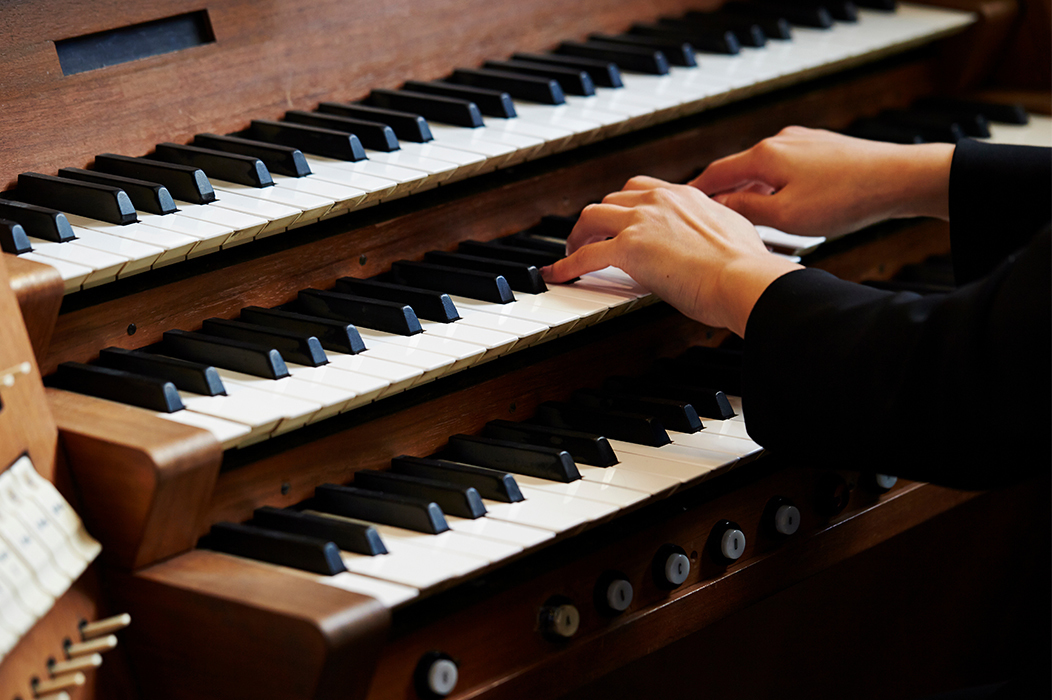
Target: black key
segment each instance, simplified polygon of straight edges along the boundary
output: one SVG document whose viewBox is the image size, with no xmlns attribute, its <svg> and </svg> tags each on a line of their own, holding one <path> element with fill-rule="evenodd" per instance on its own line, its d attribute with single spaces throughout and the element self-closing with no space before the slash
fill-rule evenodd
<svg viewBox="0 0 1052 700">
<path fill-rule="evenodd" d="M 462 435 L 453 435 L 442 455 L 448 459 L 493 469 L 526 475 L 557 482 L 567 483 L 578 480 L 581 476 L 571 456 L 567 451 L 553 448 L 535 446 L 490 438 Z"/>
<path fill-rule="evenodd" d="M 620 69 L 660 75 L 668 74 L 669 70 L 668 60 L 661 51 L 642 49 L 601 42 L 588 41 L 584 42 L 563 42 L 554 50 L 558 54 L 603 60 L 615 62 Z"/>
<path fill-rule="evenodd" d="M 617 35 L 597 34 L 589 35 L 590 40 L 641 48 L 660 50 L 666 57 L 670 64 L 685 67 L 696 67 L 695 49 L 689 40 L 682 40 L 678 37 L 673 36 L 665 37 L 661 36 L 635 35 L 627 34 Z M 700 46 L 698 50 L 704 50 Z"/>
<path fill-rule="evenodd" d="M 469 255 L 439 251 L 433 251 L 425 254 L 425 261 L 449 267 L 486 272 L 503 276 L 512 290 L 532 294 L 538 294 L 547 291 L 546 285 L 537 268 L 532 265 Z"/>
<path fill-rule="evenodd" d="M 897 8 L 897 0 L 855 0 L 855 4 L 859 6 L 878 10 L 894 12 Z"/>
<path fill-rule="evenodd" d="M 274 184 L 267 168 L 261 160 L 254 157 L 235 154 L 199 147 L 165 142 L 157 145 L 153 156 L 158 160 L 202 169 L 209 177 L 254 187 L 266 187 Z"/>
<path fill-rule="evenodd" d="M 3 252 L 15 255 L 32 251 L 30 243 L 24 229 L 21 224 L 6 219 L 0 218 L 0 248 Z"/>
<path fill-rule="evenodd" d="M 833 27 L 833 19 L 828 10 L 821 7 L 803 7 L 771 2 L 743 2 L 739 0 L 732 0 L 721 7 L 722 11 L 743 15 L 754 18 L 783 18 L 795 25 L 826 29 Z"/>
<path fill-rule="evenodd" d="M 553 79 L 488 69 L 456 69 L 450 79 L 455 82 L 476 87 L 505 91 L 516 98 L 545 104 L 556 105 L 565 104 L 565 98 L 560 84 Z"/>
<path fill-rule="evenodd" d="M 251 524 L 272 530 L 311 537 L 332 543 L 341 550 L 372 556 L 387 554 L 387 550 L 375 528 L 367 524 L 286 509 L 264 506 L 255 510 Z"/>
<path fill-rule="evenodd" d="M 565 255 L 558 255 L 535 249 L 506 245 L 494 242 L 469 241 L 462 241 L 457 248 L 459 252 L 470 255 L 524 263 L 540 267 L 549 265 L 565 257 Z"/>
<path fill-rule="evenodd" d="M 390 126 L 400 140 L 421 143 L 434 140 L 429 127 L 423 116 L 411 112 L 354 103 L 339 103 L 343 110 L 343 116 L 352 117 L 369 121 L 379 122 Z"/>
<path fill-rule="evenodd" d="M 991 134 L 989 126 L 989 121 L 986 116 L 980 113 L 961 110 L 938 110 L 913 107 L 908 111 L 924 118 L 930 118 L 933 122 L 953 123 L 957 124 L 965 136 L 980 138 L 988 138 Z"/>
<path fill-rule="evenodd" d="M 611 438 L 650 446 L 659 447 L 671 442 L 664 427 L 656 417 L 619 411 L 607 411 L 559 402 L 545 402 L 538 407 L 534 420 L 539 423 L 555 427 L 600 434 Z"/>
<path fill-rule="evenodd" d="M 516 53 L 512 55 L 513 60 L 552 65 L 587 72 L 592 80 L 594 85 L 598 87 L 623 88 L 619 67 L 615 62 L 607 60 L 555 54 Z"/>
<path fill-rule="evenodd" d="M 96 170 L 100 171 L 162 184 L 167 188 L 174 198 L 194 204 L 207 204 L 216 200 L 215 193 L 204 171 L 199 168 L 143 158 L 136 158 L 107 153 L 96 156 L 94 166 Z"/>
<path fill-rule="evenodd" d="M 289 567 L 324 575 L 333 575 L 346 571 L 338 548 L 333 542 L 322 539 L 235 523 L 222 522 L 213 525 L 207 537 L 202 540 L 201 546 L 212 550 L 256 560 Z"/>
<path fill-rule="evenodd" d="M 364 351 L 366 347 L 357 329 L 344 321 L 322 318 L 279 309 L 269 309 L 252 306 L 241 310 L 241 320 L 260 326 L 265 326 L 316 337 L 324 349 L 349 354 L 356 354 Z"/>
<path fill-rule="evenodd" d="M 852 123 L 844 132 L 851 136 L 877 141 L 905 144 L 918 144 L 927 142 L 918 129 L 901 125 L 889 124 L 874 118 L 862 118 Z"/>
<path fill-rule="evenodd" d="M 834 20 L 845 22 L 858 22 L 858 12 L 857 5 L 851 0 L 781 0 L 788 4 L 808 8 L 823 8 L 827 10 Z"/>
<path fill-rule="evenodd" d="M 572 400 L 580 405 L 609 411 L 616 411 L 655 416 L 668 429 L 688 433 L 696 432 L 704 428 L 695 409 L 688 403 L 676 400 L 644 397 L 606 392 L 592 389 L 582 389 L 573 393 Z"/>
<path fill-rule="evenodd" d="M 422 499 L 437 503 L 444 513 L 470 519 L 476 519 L 485 515 L 486 510 L 479 492 L 474 488 L 427 478 L 374 470 L 360 470 L 355 472 L 354 485 L 359 488 Z"/>
<path fill-rule="evenodd" d="M 576 462 L 602 467 L 608 467 L 617 464 L 618 460 L 607 439 L 602 435 L 535 424 L 502 420 L 494 420 L 486 424 L 484 431 L 485 437 L 524 443 L 567 451 Z"/>
<path fill-rule="evenodd" d="M 339 130 L 272 120 L 253 120 L 246 134 L 258 140 L 294 147 L 305 153 L 341 160 L 356 162 L 366 158 L 364 148 L 356 135 Z"/>
<path fill-rule="evenodd" d="M 933 97 L 923 97 L 914 102 L 914 107 L 942 111 L 962 111 L 982 114 L 990 121 L 1017 124 L 1025 124 L 1029 122 L 1029 116 L 1025 108 L 1020 104 L 998 104 L 947 97 L 931 96 Z"/>
<path fill-rule="evenodd" d="M 52 208 L 39 206 L 23 202 L 0 198 L 0 217 L 7 219 L 21 225 L 28 236 L 55 242 L 67 242 L 76 238 L 71 226 L 63 213 Z"/>
<path fill-rule="evenodd" d="M 311 174 L 311 170 L 303 154 L 299 149 L 236 136 L 224 136 L 208 133 L 194 136 L 194 145 L 219 151 L 257 158 L 263 162 L 269 172 L 295 177 L 303 177 Z"/>
<path fill-rule="evenodd" d="M 63 211 L 111 223 L 123 225 L 136 222 L 137 218 L 133 204 L 127 194 L 119 188 L 35 173 L 23 173 L 18 176 L 18 187 L 17 191 L 19 198 L 29 203 L 44 207 L 61 206 Z"/>
<path fill-rule="evenodd" d="M 690 403 L 700 417 L 721 420 L 732 418 L 735 414 L 726 397 L 722 391 L 702 386 L 685 381 L 664 381 L 659 379 L 645 378 L 612 377 L 604 382 L 604 390 L 616 393 L 623 393 L 642 396 L 674 399 Z"/>
<path fill-rule="evenodd" d="M 325 484 L 316 487 L 314 505 L 317 510 L 334 514 L 393 526 L 430 534 L 438 534 L 450 529 L 440 507 L 432 501 L 411 497 L 382 493 L 353 487 Z"/>
<path fill-rule="evenodd" d="M 732 31 L 741 46 L 760 47 L 766 46 L 767 36 L 762 27 L 758 24 L 743 18 L 725 17 L 718 17 L 705 13 L 699 13 L 697 17 L 691 16 L 680 18 L 661 18 L 657 21 L 659 26 L 665 26 L 683 31 L 691 30 L 718 31 Z M 788 35 L 790 25 L 786 21 L 785 30 Z"/>
<path fill-rule="evenodd" d="M 502 276 L 491 273 L 457 269 L 434 264 L 408 261 L 398 261 L 392 264 L 391 275 L 393 280 L 400 284 L 441 291 L 454 295 L 502 304 L 509 303 L 516 300 L 507 282 Z"/>
<path fill-rule="evenodd" d="M 879 114 L 877 119 L 883 123 L 906 127 L 918 131 L 926 141 L 955 143 L 964 138 L 964 132 L 956 122 L 948 122 L 943 118 L 929 114 L 928 115 L 902 110 L 887 110 Z"/>
<path fill-rule="evenodd" d="M 461 318 L 454 304 L 447 294 L 394 283 L 345 277 L 337 280 L 336 291 L 343 293 L 403 304 L 411 306 L 417 317 L 442 323 L 451 323 Z"/>
<path fill-rule="evenodd" d="M 562 241 L 555 241 L 533 235 L 531 231 L 526 231 L 510 235 L 497 240 L 498 243 L 508 246 L 533 249 L 546 252 L 555 255 L 563 256 L 565 253 L 565 243 Z"/>
<path fill-rule="evenodd" d="M 158 183 L 133 178 L 129 178 L 101 172 L 74 168 L 64 168 L 59 170 L 59 175 L 62 177 L 115 187 L 124 191 L 131 200 L 136 209 L 159 215 L 167 215 L 177 211 L 175 203 L 167 188 Z"/>
<path fill-rule="evenodd" d="M 59 388 L 140 407 L 159 412 L 172 413 L 184 408 L 175 386 L 169 381 L 118 370 L 73 362 L 59 363 L 56 374 L 49 380 L 50 384 Z"/>
<path fill-rule="evenodd" d="M 517 116 L 511 96 L 505 91 L 443 81 L 424 82 L 420 81 L 407 81 L 402 88 L 409 91 L 451 97 L 474 102 L 479 108 L 483 115 L 501 118 L 513 118 Z"/>
<path fill-rule="evenodd" d="M 400 149 L 396 134 L 390 126 L 377 121 L 364 120 L 349 116 L 342 112 L 342 105 L 335 103 L 321 103 L 317 112 L 308 112 L 295 110 L 286 112 L 285 117 L 287 121 L 340 130 L 352 133 L 358 137 L 364 148 L 385 152 L 392 152 Z"/>
<path fill-rule="evenodd" d="M 345 321 L 363 327 L 406 336 L 421 333 L 422 329 L 418 317 L 409 305 L 372 299 L 365 297 L 311 289 L 299 291 L 297 306 L 305 314 Z"/>
<path fill-rule="evenodd" d="M 411 457 L 403 455 L 392 459 L 392 472 L 474 487 L 482 497 L 502 502 L 514 503 L 525 500 L 513 476 L 505 472 L 472 465 L 468 465 L 442 460 Z"/>
<path fill-rule="evenodd" d="M 175 357 L 208 364 L 265 378 L 277 379 L 289 376 L 287 366 L 278 350 L 261 344 L 238 341 L 205 334 L 180 330 L 174 330 L 163 333 L 163 342 L 157 351 Z"/>
<path fill-rule="evenodd" d="M 780 17 L 760 17 L 752 18 L 747 15 L 721 11 L 710 12 L 690 11 L 683 16 L 682 20 L 687 22 L 704 26 L 720 27 L 729 29 L 735 32 L 741 42 L 746 45 L 743 35 L 753 35 L 752 27 L 758 27 L 767 39 L 784 40 L 790 40 L 792 36 L 791 25 L 787 19 Z"/>
<path fill-rule="evenodd" d="M 244 342 L 261 344 L 277 349 L 285 360 L 308 366 L 315 367 L 327 364 L 328 360 L 318 339 L 309 334 L 237 321 L 215 318 L 210 318 L 203 321 L 202 332 L 206 334 Z"/>
<path fill-rule="evenodd" d="M 471 128 L 483 126 L 482 115 L 477 105 L 471 101 L 437 95 L 400 90 L 379 89 L 371 91 L 368 102 L 379 107 L 418 114 L 429 120 Z"/>
<path fill-rule="evenodd" d="M 709 29 L 698 27 L 683 29 L 676 28 L 661 24 L 646 24 L 640 23 L 632 26 L 629 31 L 632 35 L 660 38 L 669 41 L 689 42 L 692 47 L 698 51 L 721 54 L 738 54 L 740 50 L 740 44 L 736 35 L 733 31 L 726 29 Z"/>
<path fill-rule="evenodd" d="M 595 86 L 589 74 L 585 70 L 567 68 L 538 62 L 510 60 L 511 61 L 486 61 L 484 67 L 489 69 L 548 78 L 556 80 L 565 94 L 585 96 L 595 95 Z"/>
<path fill-rule="evenodd" d="M 177 389 L 207 396 L 226 395 L 226 390 L 216 369 L 208 365 L 176 358 L 172 358 L 137 350 L 130 350 L 114 347 L 101 349 L 97 363 L 98 365 L 171 382 Z"/>
</svg>

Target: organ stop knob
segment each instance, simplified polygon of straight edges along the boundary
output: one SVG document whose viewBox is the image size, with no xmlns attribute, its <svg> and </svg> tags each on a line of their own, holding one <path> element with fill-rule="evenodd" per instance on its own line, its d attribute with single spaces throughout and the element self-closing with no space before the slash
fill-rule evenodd
<svg viewBox="0 0 1052 700">
<path fill-rule="evenodd" d="M 628 609 L 632 602 L 634 593 L 633 586 L 623 572 L 609 571 L 602 575 L 597 582 L 595 592 L 595 603 L 598 610 L 602 613 L 608 615 L 616 615 Z"/>
<path fill-rule="evenodd" d="M 717 559 L 726 562 L 732 562 L 743 556 L 746 540 L 745 536 L 738 524 L 728 520 L 721 520 L 714 528 L 710 537 Z"/>
<path fill-rule="evenodd" d="M 690 561 L 685 552 L 681 547 L 671 544 L 666 544 L 660 548 L 653 562 L 653 572 L 655 580 L 658 586 L 667 590 L 672 590 L 685 582 L 690 572 Z"/>
<path fill-rule="evenodd" d="M 414 675 L 415 684 L 419 695 L 424 698 L 440 698 L 445 697 L 452 693 L 457 683 L 459 675 L 457 664 L 449 655 L 441 652 L 434 651 L 424 654 L 418 663 Z"/>
<path fill-rule="evenodd" d="M 545 637 L 556 641 L 568 639 L 574 636 L 579 629 L 580 621 L 580 613 L 576 606 L 564 598 L 552 598 L 540 609 L 540 628 Z"/>
</svg>

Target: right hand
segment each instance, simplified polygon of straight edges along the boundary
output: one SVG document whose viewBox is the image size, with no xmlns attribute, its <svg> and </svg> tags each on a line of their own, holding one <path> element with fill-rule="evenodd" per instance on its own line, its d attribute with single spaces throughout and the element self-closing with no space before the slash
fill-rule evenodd
<svg viewBox="0 0 1052 700">
<path fill-rule="evenodd" d="M 917 216 L 948 218 L 949 171 L 955 146 L 949 144 L 898 145 L 855 138 L 826 131 L 791 126 L 747 150 L 715 161 L 690 183 L 720 203 L 740 213 L 756 225 L 766 225 L 797 235 L 828 236 L 841 235 L 887 219 Z"/>
</svg>

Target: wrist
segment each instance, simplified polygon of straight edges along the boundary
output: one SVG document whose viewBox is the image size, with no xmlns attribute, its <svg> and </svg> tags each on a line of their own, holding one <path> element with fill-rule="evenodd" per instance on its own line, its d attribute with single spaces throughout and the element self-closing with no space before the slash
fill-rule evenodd
<svg viewBox="0 0 1052 700">
<path fill-rule="evenodd" d="M 947 220 L 949 216 L 949 175 L 955 146 L 951 144 L 934 143 L 898 147 L 895 161 L 886 171 L 895 175 L 893 199 L 897 204 L 892 213 L 892 218 L 902 218 L 924 216 Z"/>
<path fill-rule="evenodd" d="M 724 309 L 725 317 L 721 319 L 722 325 L 744 339 L 746 326 L 752 310 L 760 297 L 770 284 L 783 275 L 798 269 L 803 269 L 803 266 L 775 254 L 767 254 L 738 259 L 724 266 L 716 282 L 717 308 Z"/>
</svg>

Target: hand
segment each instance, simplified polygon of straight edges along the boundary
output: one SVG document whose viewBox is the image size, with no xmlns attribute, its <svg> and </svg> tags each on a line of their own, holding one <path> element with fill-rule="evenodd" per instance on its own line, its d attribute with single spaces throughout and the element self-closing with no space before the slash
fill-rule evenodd
<svg viewBox="0 0 1052 700">
<path fill-rule="evenodd" d="M 825 131 L 792 126 L 745 151 L 713 162 L 691 184 L 758 225 L 766 225 L 799 235 L 828 236 L 841 235 L 890 218 L 921 216 L 948 218 L 949 171 L 954 149 L 952 144 L 897 145 L 854 138 Z"/>
<path fill-rule="evenodd" d="M 548 282 L 560 282 L 613 265 L 693 319 L 715 327 L 726 327 L 743 337 L 749 313 L 762 292 L 776 277 L 801 266 L 769 253 L 753 227 L 745 218 L 714 202 L 697 189 L 686 185 L 674 185 L 651 177 L 635 177 L 623 189 L 586 208 L 567 241 L 568 256 L 541 271 Z"/>
</svg>

